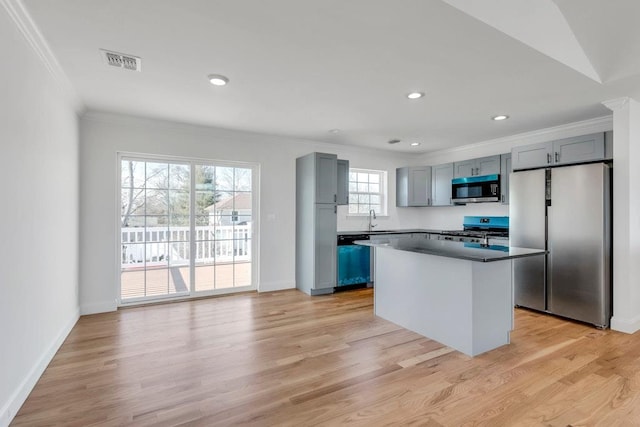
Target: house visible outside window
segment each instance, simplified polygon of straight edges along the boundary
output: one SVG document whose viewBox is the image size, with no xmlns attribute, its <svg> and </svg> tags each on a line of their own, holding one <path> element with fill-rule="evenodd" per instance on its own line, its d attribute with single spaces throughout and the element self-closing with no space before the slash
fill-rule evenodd
<svg viewBox="0 0 640 427">
<path fill-rule="evenodd" d="M 370 210 L 374 210 L 377 215 L 387 215 L 387 172 L 378 170 L 349 168 L 349 207 L 348 214 L 352 216 L 364 215 L 368 215 Z"/>
</svg>

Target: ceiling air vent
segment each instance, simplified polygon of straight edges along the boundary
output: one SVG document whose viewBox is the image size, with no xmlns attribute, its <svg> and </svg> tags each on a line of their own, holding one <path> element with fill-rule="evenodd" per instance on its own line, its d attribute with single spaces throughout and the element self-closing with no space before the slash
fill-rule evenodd
<svg viewBox="0 0 640 427">
<path fill-rule="evenodd" d="M 141 58 L 131 55 L 123 54 L 102 49 L 100 51 L 106 64 L 108 65 L 133 71 L 141 71 Z"/>
</svg>

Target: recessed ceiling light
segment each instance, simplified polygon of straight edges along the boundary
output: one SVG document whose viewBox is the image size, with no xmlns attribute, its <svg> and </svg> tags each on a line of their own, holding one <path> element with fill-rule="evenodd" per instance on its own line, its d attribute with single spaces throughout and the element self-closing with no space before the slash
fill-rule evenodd
<svg viewBox="0 0 640 427">
<path fill-rule="evenodd" d="M 422 92 L 412 92 L 408 94 L 407 93 L 407 98 L 412 99 L 418 99 L 424 96 L 424 93 Z"/>
<path fill-rule="evenodd" d="M 422 144 L 419 142 L 413 142 L 409 145 L 414 146 L 418 146 Z"/>
<path fill-rule="evenodd" d="M 510 117 L 507 115 L 499 115 L 492 117 L 492 120 L 496 121 L 500 121 L 508 119 Z"/>
<path fill-rule="evenodd" d="M 225 86 L 229 81 L 229 79 L 222 75 L 212 74 L 208 76 L 210 83 L 216 86 Z"/>
<path fill-rule="evenodd" d="M 339 129 L 332 129 L 328 131 L 330 132 L 328 133 L 337 134 L 341 132 L 341 130 Z"/>
<path fill-rule="evenodd" d="M 389 144 L 394 145 L 392 144 L 397 144 L 401 142 L 401 140 L 397 139 L 391 139 L 393 140 L 389 140 L 388 143 Z"/>
</svg>

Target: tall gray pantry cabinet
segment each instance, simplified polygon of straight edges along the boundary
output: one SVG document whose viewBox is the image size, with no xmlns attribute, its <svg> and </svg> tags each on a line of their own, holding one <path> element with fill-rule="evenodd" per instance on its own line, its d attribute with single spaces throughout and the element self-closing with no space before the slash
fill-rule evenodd
<svg viewBox="0 0 640 427">
<path fill-rule="evenodd" d="M 296 287 L 306 293 L 312 295 L 332 293 L 336 284 L 336 275 L 338 180 L 338 160 L 336 155 L 324 153 L 312 153 L 296 159 Z M 346 169 L 341 167 L 341 177 L 340 181 L 345 183 L 346 176 L 342 176 L 348 169 L 348 163 Z"/>
</svg>

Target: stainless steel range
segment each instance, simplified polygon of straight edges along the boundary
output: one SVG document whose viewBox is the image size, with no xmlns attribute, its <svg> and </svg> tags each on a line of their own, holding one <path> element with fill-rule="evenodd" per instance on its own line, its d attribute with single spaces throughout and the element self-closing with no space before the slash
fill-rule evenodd
<svg viewBox="0 0 640 427">
<path fill-rule="evenodd" d="M 465 216 L 463 223 L 463 230 L 456 230 L 442 231 L 438 239 L 442 240 L 457 241 L 469 243 L 478 243 L 484 245 L 489 245 L 495 241 L 506 246 L 508 245 L 509 231 L 509 217 L 475 216 Z"/>
</svg>

